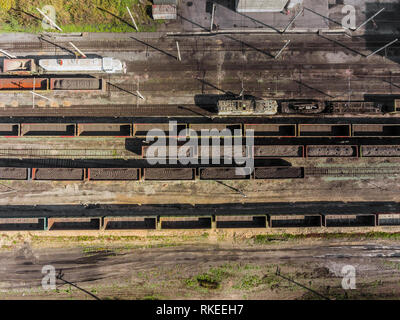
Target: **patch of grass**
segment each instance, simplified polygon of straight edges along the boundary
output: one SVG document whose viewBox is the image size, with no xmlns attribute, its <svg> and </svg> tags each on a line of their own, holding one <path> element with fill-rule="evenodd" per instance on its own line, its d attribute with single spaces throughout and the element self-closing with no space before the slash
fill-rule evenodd
<svg viewBox="0 0 400 320">
<path fill-rule="evenodd" d="M 187 288 L 199 290 L 204 290 L 203 293 L 207 293 L 210 290 L 221 289 L 225 282 L 225 284 L 233 282 L 232 289 L 244 291 L 249 291 L 258 288 L 268 288 L 272 290 L 282 286 L 282 280 L 280 277 L 276 276 L 274 272 L 268 269 L 274 269 L 273 266 L 265 268 L 257 265 L 238 263 L 227 263 L 216 267 L 214 267 L 202 273 L 187 279 L 184 282 Z"/>
<path fill-rule="evenodd" d="M 184 281 L 187 287 L 196 289 L 200 287 L 207 289 L 219 289 L 224 280 L 231 278 L 235 278 L 239 276 L 243 273 L 245 274 L 240 280 L 233 288 L 240 289 L 249 289 L 258 285 L 261 284 L 261 280 L 258 276 L 246 274 L 249 272 L 259 271 L 260 266 L 256 265 L 245 264 L 239 263 L 227 263 L 217 267 L 211 268 L 207 271 Z"/>
<path fill-rule="evenodd" d="M 72 287 L 69 285 L 67 289 L 63 290 L 67 293 L 70 294 L 72 294 Z"/>
<path fill-rule="evenodd" d="M 209 233 L 208 232 L 204 232 L 201 236 L 202 238 L 207 239 L 209 237 Z"/>
<path fill-rule="evenodd" d="M 214 275 L 208 274 L 201 274 L 196 277 L 196 279 L 200 286 L 201 286 L 208 289 L 218 289 L 220 286 L 220 279 L 215 277 Z"/>
<path fill-rule="evenodd" d="M 174 247 L 191 243 L 203 242 L 207 239 L 208 235 L 203 234 L 193 235 L 169 236 L 170 235 L 158 236 L 147 235 L 143 236 L 130 235 L 132 236 L 103 235 L 61 236 L 48 236 L 46 232 L 42 234 L 31 235 L 31 239 L 32 245 L 39 246 L 43 244 L 57 246 L 81 246 L 84 253 L 89 253 L 92 251 L 109 250 L 111 245 L 113 251 L 120 252 L 130 250 L 146 248 L 151 248 Z M 12 240 L 10 240 L 8 245 L 12 245 Z"/>
<path fill-rule="evenodd" d="M 112 255 L 116 255 L 115 254 L 114 250 L 111 250 L 107 248 L 101 247 L 84 247 L 82 251 L 85 256 L 92 256 L 101 253 Z"/>
<path fill-rule="evenodd" d="M 208 270 L 208 271 L 193 277 L 185 280 L 186 286 L 193 288 L 199 286 L 206 289 L 216 289 L 220 288 L 222 280 L 229 276 L 230 274 L 225 264 L 223 266 L 212 268 Z"/>
<path fill-rule="evenodd" d="M 161 298 L 157 295 L 147 295 L 141 298 L 143 299 L 140 300 L 161 300 Z"/>
<path fill-rule="evenodd" d="M 375 288 L 383 285 L 383 281 L 381 279 L 377 279 L 379 280 L 376 280 L 370 283 L 370 286 L 373 288 Z"/>
<path fill-rule="evenodd" d="M 273 273 L 267 275 L 262 278 L 262 283 L 267 285 L 271 290 L 274 289 L 278 288 L 281 285 L 282 279 Z"/>
<path fill-rule="evenodd" d="M 304 235 L 283 234 L 273 235 L 275 234 L 273 234 L 267 234 L 263 235 L 255 235 L 253 238 L 254 243 L 257 244 L 264 244 L 269 243 L 275 241 L 287 241 L 291 239 L 305 238 L 304 237 Z"/>
<path fill-rule="evenodd" d="M 32 235 L 32 241 L 43 242 L 81 242 L 104 241 L 129 241 L 140 240 L 143 238 L 138 236 L 116 236 L 112 235 L 88 236 L 84 235 L 80 236 L 59 236 L 53 237 L 55 236 L 36 235 Z"/>
<path fill-rule="evenodd" d="M 400 233 L 376 232 L 367 232 L 365 233 L 322 233 L 300 234 L 290 234 L 286 233 L 280 234 L 275 234 L 255 235 L 252 239 L 255 244 L 267 244 L 275 241 L 279 241 L 300 240 L 309 238 L 320 239 L 360 239 L 358 240 L 367 239 L 381 239 L 400 240 Z"/>
<path fill-rule="evenodd" d="M 197 286 L 198 282 L 195 280 L 197 279 L 191 278 L 185 280 L 185 285 L 188 287 L 192 288 Z"/>
<path fill-rule="evenodd" d="M 389 261 L 384 261 L 383 263 L 395 269 L 400 271 L 400 264 L 399 262 Z"/>
<path fill-rule="evenodd" d="M 233 286 L 234 289 L 247 290 L 249 290 L 259 286 L 259 285 L 263 284 L 263 281 L 259 276 L 255 275 L 245 275 L 244 277 L 240 279 L 240 281 Z"/>
<path fill-rule="evenodd" d="M 35 8 L 39 8 L 46 14 L 54 19 L 53 14 L 49 11 L 43 6 L 52 6 L 55 10 L 55 23 L 65 32 L 136 32 L 132 26 L 132 22 L 126 7 L 129 7 L 139 28 L 139 31 L 156 31 L 157 26 L 164 21 L 154 21 L 149 15 L 149 11 L 150 1 L 128 0 L 36 0 L 0 0 L 0 19 L 3 23 L 0 26 L 0 32 L 23 32 L 36 33 L 44 31 L 60 32 L 54 29 L 50 29 L 44 30 L 42 26 L 42 16 Z"/>
</svg>

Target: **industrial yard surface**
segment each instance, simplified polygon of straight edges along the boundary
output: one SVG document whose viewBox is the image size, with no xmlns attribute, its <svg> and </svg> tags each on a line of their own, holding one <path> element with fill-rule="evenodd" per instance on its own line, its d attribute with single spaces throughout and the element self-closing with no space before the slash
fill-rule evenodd
<svg viewBox="0 0 400 320">
<path fill-rule="evenodd" d="M 400 6 L 398 1 L 318 0 L 168 0 L 72 1 L 0 0 L 0 237 L 0 299 L 153 300 L 148 315 L 172 315 L 160 300 L 194 300 L 191 313 L 206 300 L 345 300 L 396 299 L 400 296 L 399 277 L 400 219 Z M 246 308 L 242 319 L 251 319 Z M 176 319 L 190 317 L 175 313 Z"/>
<path fill-rule="evenodd" d="M 222 232 L 177 232 L 146 234 L 138 232 L 129 235 L 120 233 L 96 235 L 66 233 L 56 236 L 26 235 L 18 234 L 3 236 L 0 258 L 2 265 L 0 299 L 54 299 L 113 300 L 138 299 L 142 300 L 233 299 L 237 300 L 272 299 L 320 300 L 329 299 L 396 299 L 400 293 L 398 285 L 399 269 L 398 255 L 400 233 L 393 235 L 377 232 L 370 232 L 363 236 L 360 229 L 350 229 L 349 233 L 313 234 L 305 236 L 298 233 L 265 235 L 261 232 L 248 231 Z M 80 287 L 60 282 L 55 290 L 45 290 L 39 285 L 41 280 L 41 266 L 55 262 L 56 270 L 62 270 L 64 279 Z M 343 290 L 342 285 L 342 267 L 349 264 L 358 267 L 356 290 Z M 279 267 L 280 275 L 276 272 Z"/>
</svg>

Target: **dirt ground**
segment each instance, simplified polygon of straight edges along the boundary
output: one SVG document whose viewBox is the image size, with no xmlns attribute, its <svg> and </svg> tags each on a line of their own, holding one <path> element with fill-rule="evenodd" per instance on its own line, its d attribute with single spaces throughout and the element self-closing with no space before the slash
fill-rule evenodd
<svg viewBox="0 0 400 320">
<path fill-rule="evenodd" d="M 109 235 L 95 236 L 72 235 L 40 236 L 29 234 L 2 234 L 2 248 L 0 252 L 0 299 L 187 299 L 360 299 L 397 299 L 400 294 L 399 278 L 400 274 L 400 234 L 381 234 L 374 237 L 339 234 L 328 236 L 291 236 L 280 234 L 266 236 L 238 230 L 218 232 L 193 231 L 165 232 L 159 235 L 145 233 L 128 236 Z M 57 274 L 62 269 L 63 277 L 69 284 L 59 279 L 55 290 L 44 290 L 41 286 L 42 268 L 47 265 L 53 265 Z M 355 290 L 342 289 L 342 268 L 347 265 L 354 266 L 356 274 Z M 279 267 L 280 275 L 275 274 Z"/>
</svg>

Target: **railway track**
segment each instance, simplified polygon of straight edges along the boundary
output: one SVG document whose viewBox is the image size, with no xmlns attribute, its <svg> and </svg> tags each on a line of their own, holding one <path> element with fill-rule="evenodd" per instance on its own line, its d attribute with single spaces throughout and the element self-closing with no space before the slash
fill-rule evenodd
<svg viewBox="0 0 400 320">
<path fill-rule="evenodd" d="M 266 79 L 255 80 L 253 79 L 246 82 L 249 94 L 262 97 L 269 96 L 277 96 L 283 99 L 290 99 L 301 98 L 306 99 L 321 98 L 325 97 L 325 100 L 333 100 L 343 98 L 348 99 L 349 92 L 348 87 L 348 79 L 341 77 L 337 77 L 329 79 L 317 79 L 303 78 L 296 75 L 278 80 Z M 194 79 L 176 79 L 174 87 L 167 80 L 156 83 L 148 83 L 144 82 L 140 84 L 141 92 L 144 92 L 151 96 L 157 97 L 160 93 L 166 91 L 172 91 L 175 96 L 183 95 L 187 92 L 195 92 L 194 96 L 200 96 L 203 91 L 205 95 L 216 92 L 209 80 L 205 80 L 206 84 L 202 86 L 201 81 Z M 351 79 L 351 97 L 362 97 L 365 93 L 385 95 L 392 94 L 400 94 L 400 79 L 391 79 L 387 76 L 376 79 L 371 79 L 365 78 L 361 80 Z M 137 84 L 122 84 L 110 85 L 110 92 L 118 92 L 125 95 L 131 94 L 133 98 L 138 87 Z M 220 86 L 223 87 L 225 92 L 240 92 L 241 85 L 239 80 L 232 80 L 228 81 L 221 81 Z M 328 88 L 327 83 L 332 83 Z M 223 95 L 223 91 L 218 93 Z"/>
<path fill-rule="evenodd" d="M 180 116 L 185 117 L 207 117 L 216 116 L 215 112 L 208 111 L 200 107 L 195 106 L 183 105 L 180 106 L 176 105 L 171 106 L 167 105 L 161 107 L 160 105 L 139 105 L 133 104 L 127 105 L 119 105 L 111 104 L 109 105 L 102 105 L 80 106 L 53 108 L 32 108 L 32 106 L 23 106 L 15 108 L 0 108 L 0 117 L 5 117 L 9 116 L 14 117 L 30 117 L 34 116 L 39 117 L 109 117 L 115 118 L 120 117 L 160 117 Z"/>
<path fill-rule="evenodd" d="M 118 120 L 116 118 L 147 118 L 150 120 L 140 120 L 147 122 L 154 122 L 159 118 L 165 118 L 160 121 L 164 122 L 169 119 L 184 118 L 197 118 L 196 122 L 200 121 L 207 122 L 211 120 L 218 119 L 223 120 L 228 118 L 217 115 L 214 105 L 204 105 L 201 107 L 193 105 L 131 105 L 99 105 L 79 106 L 54 108 L 50 107 L 44 108 L 40 107 L 32 108 L 32 106 L 25 106 L 0 108 L 0 118 L 54 118 L 53 122 L 64 122 L 63 118 L 71 118 L 88 119 L 85 121 L 93 121 L 97 118 L 105 118 Z M 273 117 L 278 121 L 283 121 L 284 117 L 291 118 L 300 118 L 309 119 L 310 115 L 288 114 L 280 114 Z M 249 123 L 250 120 L 256 123 L 263 123 L 263 117 L 241 117 L 242 121 Z M 335 119 L 337 115 L 324 114 L 322 119 L 331 118 Z M 375 117 L 380 124 L 381 120 L 374 116 L 369 118 L 369 121 L 373 122 Z M 232 121 L 237 121 L 238 117 L 227 117 Z M 389 119 L 398 119 L 398 116 Z M 360 117 L 360 115 L 355 115 L 355 117 Z"/>
<path fill-rule="evenodd" d="M 218 51 L 220 47 L 224 47 L 225 52 L 221 69 L 225 75 L 223 80 L 218 82 L 216 86 L 226 91 L 239 92 L 241 88 L 237 73 L 241 66 L 246 84 L 246 90 L 256 95 L 286 96 L 292 99 L 298 98 L 327 97 L 333 99 L 342 98 L 347 95 L 349 76 L 345 73 L 349 68 L 349 62 L 337 63 L 321 63 L 305 56 L 302 50 L 308 46 L 315 48 L 321 43 L 332 52 L 332 43 L 316 42 L 308 41 L 304 42 L 294 41 L 290 52 L 290 64 L 286 58 L 281 62 L 264 55 L 268 52 L 260 52 L 244 46 L 247 56 L 246 62 L 240 60 L 242 46 L 230 45 L 236 42 L 228 39 L 229 44 L 216 45 L 214 40 L 207 40 L 185 41 L 181 45 L 182 54 L 188 47 L 187 55 L 182 63 L 175 59 L 176 50 L 174 41 L 158 41 L 149 42 L 161 45 L 161 50 L 173 52 L 171 59 L 167 59 L 171 63 L 154 63 L 154 58 L 147 61 L 127 62 L 128 71 L 137 75 L 143 73 L 150 77 L 151 81 L 141 81 L 139 88 L 150 96 L 153 92 L 157 93 L 165 91 L 182 92 L 197 92 L 204 89 L 208 90 L 213 88 L 192 77 L 207 80 L 212 84 L 215 79 L 214 74 L 220 62 L 215 56 L 207 53 L 201 57 L 201 52 L 195 55 L 196 47 L 203 45 L 211 52 Z M 373 94 L 383 94 L 389 92 L 393 94 L 400 94 L 399 78 L 400 70 L 394 63 L 374 63 L 375 59 L 369 60 L 360 58 L 363 62 L 351 63 L 351 88 L 354 96 L 358 98 L 366 92 Z M 126 94 L 137 92 L 137 83 L 131 82 L 118 84 L 112 82 L 108 90 L 113 93 L 125 91 Z M 32 51 L 32 47 L 39 46 L 40 52 L 55 47 L 50 43 L 43 41 L 25 43 L 15 43 L 15 50 L 19 50 L 25 46 Z M 87 41 L 88 45 L 93 43 L 94 47 L 102 45 L 114 46 L 122 50 L 131 45 L 129 41 Z M 267 41 L 265 46 L 272 50 L 274 41 Z M 346 41 L 350 45 L 365 43 L 365 41 Z M 390 50 L 398 50 L 396 46 L 388 50 L 390 59 Z M 147 50 L 145 45 L 141 44 L 141 50 Z M 69 44 L 65 42 L 60 42 L 60 46 Z M 305 57 L 310 61 L 301 61 Z M 193 70 L 198 73 L 193 77 Z M 85 44 L 85 40 L 78 44 Z M 215 45 L 208 48 L 208 44 Z M 86 50 L 84 45 L 81 50 Z M 333 51 L 337 51 L 334 45 Z M 248 50 L 254 50 L 250 54 Z M 132 40 L 137 45 L 137 41 Z M 158 75 L 150 74 L 154 72 Z"/>
<path fill-rule="evenodd" d="M 54 159 L 61 158 L 67 158 L 76 159 L 74 158 L 97 159 L 101 158 L 104 159 L 115 159 L 117 156 L 117 150 L 79 149 L 66 149 L 62 150 L 48 149 L 25 149 L 21 150 L 15 149 L 2 149 L 0 152 L 0 158 L 22 158 L 26 159 L 49 158 Z"/>
<path fill-rule="evenodd" d="M 317 167 L 304 167 L 304 173 L 305 177 L 322 177 L 326 176 L 335 177 L 351 177 L 374 176 L 387 176 L 398 177 L 400 174 L 400 167 L 356 167 L 358 168 L 344 167 L 333 168 L 331 167 L 327 168 Z"/>
<path fill-rule="evenodd" d="M 261 73 L 257 80 L 255 78 L 245 81 L 249 91 L 254 92 L 263 92 L 270 91 L 284 94 L 298 93 L 302 90 L 322 90 L 333 94 L 338 93 L 343 93 L 348 87 L 348 77 L 341 75 L 324 76 L 321 74 L 308 74 L 304 77 L 294 73 L 285 75 L 275 75 L 263 76 Z M 174 79 L 174 88 L 167 79 L 161 79 L 156 82 L 140 82 L 140 90 L 148 92 L 160 92 L 167 90 L 176 92 L 194 92 L 197 96 L 203 91 L 213 90 L 212 81 L 209 76 L 204 79 L 194 77 Z M 351 89 L 357 93 L 363 93 L 366 87 L 369 93 L 380 92 L 383 94 L 386 92 L 396 92 L 400 93 L 400 75 L 391 75 L 385 72 L 379 74 L 363 75 L 356 75 L 351 77 Z M 119 92 L 122 94 L 134 94 L 138 88 L 138 84 L 133 82 L 117 82 L 112 80 L 108 82 L 106 90 L 110 92 Z M 237 79 L 222 80 L 220 85 L 226 91 L 234 92 L 241 89 L 241 82 Z M 329 82 L 333 83 L 325 90 L 325 84 Z M 346 94 L 349 94 L 347 89 Z"/>
<path fill-rule="evenodd" d="M 219 35 L 212 38 L 213 39 L 186 37 L 176 37 L 156 39 L 152 38 L 129 38 L 122 40 L 74 40 L 80 48 L 85 50 L 96 49 L 103 49 L 115 51 L 141 51 L 147 48 L 153 47 L 157 49 L 168 50 L 172 52 L 176 52 L 175 39 L 182 39 L 180 47 L 182 52 L 198 50 L 211 51 L 247 51 L 254 50 L 251 46 L 262 49 L 267 48 L 270 50 L 279 50 L 282 46 L 283 41 L 281 36 L 273 35 L 268 35 L 269 40 L 265 36 L 253 36 L 249 39 L 248 35 L 240 34 L 235 35 Z M 291 39 L 291 50 L 326 50 L 350 48 L 354 50 L 361 50 L 367 48 L 380 48 L 394 38 L 385 36 L 380 37 L 376 37 L 372 40 L 359 37 L 355 37 L 350 40 L 343 36 L 329 36 L 319 37 L 311 35 L 306 38 L 299 36 L 286 35 L 285 39 Z M 2 43 L 1 46 L 6 50 L 26 51 L 41 50 L 54 50 L 56 44 L 61 47 L 70 48 L 68 41 L 53 42 L 52 38 L 45 37 L 44 40 L 25 42 Z M 394 51 L 400 47 L 400 44 L 394 44 L 390 50 Z M 220 44 L 218 40 L 224 41 Z"/>
<path fill-rule="evenodd" d="M 356 77 L 359 73 L 361 76 L 374 75 L 382 75 L 382 73 L 389 76 L 391 71 L 393 76 L 400 74 L 400 67 L 392 63 L 374 63 L 366 59 L 365 62 L 352 62 L 349 67 L 350 62 L 344 61 L 341 63 L 326 63 L 306 61 L 307 57 L 302 56 L 302 59 L 299 58 L 291 62 L 287 60 L 277 61 L 270 58 L 261 59 L 257 62 L 245 62 L 241 59 L 231 60 L 225 60 L 222 67 L 225 72 L 241 71 L 245 76 L 248 71 L 257 74 L 264 72 L 268 72 L 268 74 L 279 74 L 283 73 L 282 77 L 286 75 L 292 76 L 297 73 L 301 72 L 305 78 L 308 74 L 324 78 L 328 76 L 339 75 L 349 77 L 345 72 L 350 68 Z M 157 64 L 142 61 L 138 62 L 127 62 L 127 67 L 128 73 L 151 72 L 174 72 L 179 73 L 179 78 L 183 78 L 181 72 L 192 72 L 191 76 L 196 73 L 201 74 L 205 71 L 215 72 L 218 63 L 214 61 L 215 56 L 209 56 L 202 58 L 191 57 L 181 63 L 171 58 L 169 63 Z"/>
<path fill-rule="evenodd" d="M 315 167 L 255 167 L 254 172 L 248 175 L 238 175 L 233 167 L 219 167 L 183 168 L 155 168 L 151 167 L 145 168 L 98 168 L 94 167 L 90 168 L 78 168 L 74 166 L 70 167 L 47 167 L 29 168 L 19 167 L 15 168 L 11 167 L 0 167 L 0 179 L 13 180 L 52 180 L 56 181 L 71 180 L 69 174 L 73 169 L 77 174 L 73 180 L 105 180 L 132 180 L 132 176 L 126 177 L 120 172 L 127 171 L 134 171 L 135 180 L 145 181 L 150 180 L 160 181 L 165 180 L 175 181 L 190 180 L 234 180 L 265 179 L 269 180 L 274 179 L 299 179 L 313 177 L 319 178 L 324 177 L 358 178 L 369 177 L 389 177 L 397 178 L 400 174 L 400 167 L 360 167 L 356 168 L 348 167 L 329 168 Z M 37 174 L 40 172 L 44 172 L 42 177 Z"/>
</svg>

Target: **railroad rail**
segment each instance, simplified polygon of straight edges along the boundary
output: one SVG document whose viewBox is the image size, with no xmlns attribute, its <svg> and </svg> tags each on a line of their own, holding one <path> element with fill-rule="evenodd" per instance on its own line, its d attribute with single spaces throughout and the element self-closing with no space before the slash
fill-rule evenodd
<svg viewBox="0 0 400 320">
<path fill-rule="evenodd" d="M 380 158 L 395 157 L 400 158 L 400 145 L 357 145 L 349 146 L 327 145 L 255 145 L 253 155 L 254 159 L 264 159 L 305 158 L 358 158 L 373 157 Z M 105 159 L 156 159 L 160 160 L 160 154 L 157 153 L 149 157 L 147 151 L 149 146 L 145 145 L 132 150 L 126 149 L 91 149 L 87 148 L 59 149 L 44 149 L 5 147 L 0 150 L 0 159 Z M 217 159 L 209 155 L 209 151 L 202 152 L 201 145 L 196 150 L 191 150 L 190 159 L 197 159 L 207 157 L 211 159 Z M 232 154 L 231 156 L 242 157 L 251 157 L 249 150 L 243 147 L 241 153 Z M 224 154 L 223 146 L 212 148 L 219 157 Z M 169 162 L 168 147 L 164 149 L 157 149 L 159 153 L 161 150 L 167 157 L 164 161 Z M 189 160 L 189 155 L 185 146 L 183 149 L 186 153 Z M 178 146 L 176 151 L 180 152 L 180 146 Z"/>
<path fill-rule="evenodd" d="M 286 179 L 300 179 L 312 177 L 334 177 L 357 178 L 369 177 L 372 178 L 385 176 L 386 177 L 398 177 L 400 174 L 400 167 L 360 167 L 356 168 L 348 167 L 312 167 L 270 166 L 266 167 L 256 166 L 251 173 L 237 171 L 238 167 L 210 167 L 201 166 L 189 168 L 165 167 L 117 168 L 113 167 L 105 168 L 99 167 L 95 168 L 59 167 L 0 167 L 0 180 L 26 180 L 39 181 L 43 180 L 52 181 L 164 181 L 225 180 L 263 180 Z"/>
<path fill-rule="evenodd" d="M 293 158 L 362 158 L 369 157 L 382 158 L 395 157 L 400 158 L 400 145 L 277 145 L 270 144 L 266 145 L 255 145 L 253 153 L 250 153 L 248 148 L 242 147 L 241 152 L 236 151 L 230 155 L 233 157 L 240 157 L 244 159 L 253 157 L 257 160 Z M 0 159 L 80 159 L 104 159 L 113 160 L 124 159 L 149 160 L 153 159 L 160 160 L 162 154 L 166 156 L 164 159 L 167 164 L 170 159 L 167 145 L 164 149 L 158 148 L 155 152 L 147 153 L 149 146 L 140 144 L 127 147 L 96 149 L 74 147 L 70 149 L 62 148 L 27 148 L 25 143 L 22 147 L 15 147 L 7 145 L 0 150 Z M 197 160 L 206 158 L 213 159 L 220 159 L 221 164 L 224 160 L 221 157 L 225 151 L 223 146 L 215 146 L 210 149 L 206 148 L 203 152 L 201 145 L 188 151 L 187 146 L 182 149 L 180 144 L 177 148 L 177 152 L 184 151 L 188 159 Z M 210 152 L 211 150 L 215 151 L 215 157 Z M 175 155 L 174 159 L 178 160 Z"/>
<path fill-rule="evenodd" d="M 304 167 L 304 175 L 307 177 L 327 177 L 325 176 L 334 177 L 356 177 L 369 176 L 367 177 L 376 176 L 387 176 L 398 177 L 400 174 L 400 167 L 358 167 L 354 168 L 348 167 L 339 167 L 335 168 L 329 167 L 330 168 L 316 167 Z"/>
<path fill-rule="evenodd" d="M 122 123 L 78 123 L 74 122 L 68 123 L 37 123 L 0 123 L 0 136 L 12 136 L 16 137 L 31 136 L 69 136 L 73 137 L 84 136 L 108 136 L 131 137 L 146 138 L 147 134 L 152 135 L 150 130 L 157 129 L 162 130 L 167 138 L 176 136 L 189 137 L 216 136 L 214 137 L 235 136 L 240 136 L 245 137 L 249 135 L 255 138 L 384 138 L 400 138 L 400 124 L 389 124 L 385 123 L 373 124 L 352 124 L 348 123 L 336 124 L 285 123 L 255 124 L 241 122 L 219 123 L 200 123 L 180 122 L 170 126 L 169 123 L 134 123 L 130 122 Z"/>
<path fill-rule="evenodd" d="M 94 40 L 78 39 L 79 47 L 83 49 L 111 49 L 114 51 L 119 51 L 130 50 L 128 51 L 142 50 L 149 45 L 151 45 L 161 49 L 175 51 L 177 47 L 174 47 L 176 37 L 170 36 L 171 40 L 164 38 L 162 40 L 151 38 L 144 39 L 140 37 L 141 43 L 132 38 L 127 38 L 123 40 Z M 291 50 L 304 50 L 308 49 L 317 50 L 331 50 L 334 48 L 340 48 L 340 46 L 332 41 L 339 39 L 345 45 L 347 45 L 353 49 L 364 49 L 366 46 L 379 48 L 392 39 L 384 36 L 367 41 L 362 37 L 353 37 L 351 41 L 342 36 L 330 36 L 327 41 L 307 42 L 302 39 L 298 42 L 294 36 L 291 45 Z M 247 35 L 221 35 L 216 37 L 224 39 L 224 43 L 230 44 L 223 46 L 214 40 L 210 40 L 204 37 L 200 38 L 187 37 L 183 36 L 184 41 L 180 45 L 182 51 L 192 51 L 194 46 L 203 46 L 209 51 L 235 51 L 250 50 L 251 48 L 246 46 L 239 42 L 248 37 Z M 2 42 L 2 47 L 8 50 L 30 51 L 35 50 L 49 50 L 54 49 L 54 44 L 44 39 L 39 41 L 15 42 Z M 282 42 L 279 37 L 275 40 L 270 40 L 260 36 L 254 36 L 255 40 L 259 43 L 260 47 L 266 46 L 272 50 L 279 50 L 282 46 Z M 57 46 L 69 48 L 69 42 L 57 40 Z M 393 45 L 392 50 L 398 49 L 398 45 Z"/>
<path fill-rule="evenodd" d="M 237 171 L 235 167 L 211 167 L 189 168 L 154 167 L 136 168 L 75 168 L 61 167 L 57 168 L 51 167 L 30 168 L 22 167 L 0 167 L 0 180 L 27 180 L 38 181 L 42 180 L 53 181 L 149 181 L 167 181 L 200 180 L 238 180 L 261 179 L 300 179 L 304 177 L 303 168 L 285 167 L 256 167 L 252 173 L 242 173 Z"/>
</svg>

